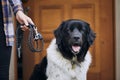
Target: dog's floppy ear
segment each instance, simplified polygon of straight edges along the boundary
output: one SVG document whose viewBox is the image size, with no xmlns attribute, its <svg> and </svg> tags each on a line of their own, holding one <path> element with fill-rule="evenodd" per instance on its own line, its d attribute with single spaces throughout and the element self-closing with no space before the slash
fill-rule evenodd
<svg viewBox="0 0 120 80">
<path fill-rule="evenodd" d="M 54 33 L 56 40 L 56 44 L 60 44 L 63 37 L 62 33 L 63 35 L 63 27 L 65 26 L 65 22 L 62 22 L 58 28 L 54 31 Z"/>
<path fill-rule="evenodd" d="M 93 45 L 92 44 L 94 41 L 96 37 L 96 35 L 90 27 L 89 23 L 87 26 L 89 27 L 88 30 L 89 28 L 88 33 L 88 35 L 87 40 L 89 45 Z"/>
<path fill-rule="evenodd" d="M 80 54 L 78 54 L 78 58 L 79 56 L 78 60 L 79 62 L 83 61 L 86 54 L 90 46 L 91 46 L 95 39 L 96 35 L 95 34 L 90 27 L 88 23 L 86 26 L 88 30 L 88 34 L 87 32 L 88 36 L 87 34 L 87 39 L 84 43 L 81 49 Z"/>
</svg>

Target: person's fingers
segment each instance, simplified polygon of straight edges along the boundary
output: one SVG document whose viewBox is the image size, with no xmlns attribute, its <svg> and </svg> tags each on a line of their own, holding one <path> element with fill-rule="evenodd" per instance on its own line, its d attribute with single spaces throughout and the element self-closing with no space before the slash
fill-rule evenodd
<svg viewBox="0 0 120 80">
<path fill-rule="evenodd" d="M 34 24 L 31 18 L 27 17 L 29 18 L 27 19 L 28 23 Z"/>
<path fill-rule="evenodd" d="M 23 31 L 24 30 L 28 29 L 27 25 L 28 27 L 30 22 L 31 24 L 35 25 L 34 24 L 31 18 L 26 15 L 21 11 L 18 11 L 16 14 L 16 18 L 18 22 L 22 25 L 22 24 L 26 26 L 22 27 Z"/>
<path fill-rule="evenodd" d="M 25 31 L 29 29 L 26 25 L 22 25 L 21 28 L 24 32 Z"/>
<path fill-rule="evenodd" d="M 27 19 L 23 19 L 23 23 L 27 26 L 29 25 L 29 21 L 28 23 Z"/>
<path fill-rule="evenodd" d="M 17 18 L 17 19 L 20 24 L 24 24 L 23 20 L 22 20 L 19 18 Z"/>
</svg>

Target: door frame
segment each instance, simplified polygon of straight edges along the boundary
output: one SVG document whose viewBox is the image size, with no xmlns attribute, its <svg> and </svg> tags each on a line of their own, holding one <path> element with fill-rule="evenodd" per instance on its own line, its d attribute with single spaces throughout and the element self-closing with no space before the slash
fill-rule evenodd
<svg viewBox="0 0 120 80">
<path fill-rule="evenodd" d="M 113 45 L 111 49 L 112 49 L 114 50 L 110 53 L 111 57 L 110 58 L 106 58 L 108 54 L 102 53 L 100 53 L 105 55 L 100 57 L 103 58 L 100 60 L 104 60 L 104 62 L 102 62 L 102 65 L 111 65 L 113 69 L 114 70 L 110 72 L 113 73 L 111 74 L 107 74 L 107 71 L 111 70 L 110 69 L 110 66 L 109 68 L 105 66 L 102 66 L 101 70 L 102 68 L 102 72 L 101 77 L 102 75 L 101 80 L 102 80 L 103 77 L 106 79 L 104 80 L 108 80 L 107 77 L 113 74 L 113 77 L 113 80 L 117 79 L 115 77 L 116 73 L 115 75 L 115 54 L 113 53 L 117 52 L 115 50 L 115 3 L 114 5 L 115 1 L 116 0 L 100 0 L 100 9 L 101 7 L 100 12 L 101 16 L 100 17 L 100 25 L 101 23 L 103 27 L 104 26 L 104 29 L 99 30 L 104 32 L 102 33 L 106 33 L 106 31 L 105 27 L 106 27 L 104 24 L 108 23 L 106 24 L 108 24 L 107 27 L 112 27 L 111 28 L 111 33 L 110 33 L 112 36 L 113 41 L 112 39 L 113 42 L 111 42 Z M 106 63 L 110 60 L 109 59 L 113 58 L 111 59 L 113 59 L 113 62 L 110 63 L 112 64 L 108 63 L 110 64 Z M 104 44 L 104 41 L 102 40 L 107 39 L 107 37 L 103 37 L 105 38 L 101 40 L 101 44 Z M 109 11 L 107 12 L 111 14 L 108 15 L 106 12 L 105 14 L 105 11 Z M 105 52 L 105 50 L 104 49 L 103 47 L 101 50 L 104 50 L 103 52 Z M 111 19 L 110 20 L 112 21 L 107 22 L 107 20 Z M 109 5 L 105 5 L 108 4 L 109 1 Z M 107 75 L 106 74 L 108 75 L 106 76 L 103 75 Z M 100 34 L 103 35 L 105 34 Z M 104 7 L 105 6 L 107 7 Z M 108 50 L 109 52 L 109 49 Z"/>
<path fill-rule="evenodd" d="M 120 78 L 120 63 L 119 65 L 120 57 L 120 53 L 119 55 L 120 51 L 120 36 L 119 38 L 120 30 L 119 32 L 120 28 L 120 21 L 119 23 L 120 19 L 120 14 L 119 16 L 120 12 L 120 9 L 119 11 L 120 6 L 119 3 L 120 5 L 120 0 L 115 0 L 115 19 L 116 23 L 115 21 L 116 29 L 115 28 L 116 35 L 114 36 L 116 36 L 115 40 L 116 38 L 115 42 L 116 40 L 116 47 L 115 45 L 116 49 L 116 80 L 119 80 Z"/>
</svg>

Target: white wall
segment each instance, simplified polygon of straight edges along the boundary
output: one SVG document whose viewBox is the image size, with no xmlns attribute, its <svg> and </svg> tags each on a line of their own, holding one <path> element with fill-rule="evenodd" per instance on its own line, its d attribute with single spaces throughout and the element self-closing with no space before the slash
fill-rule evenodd
<svg viewBox="0 0 120 80">
<path fill-rule="evenodd" d="M 116 80 L 120 80 L 120 0 L 116 0 Z"/>
</svg>

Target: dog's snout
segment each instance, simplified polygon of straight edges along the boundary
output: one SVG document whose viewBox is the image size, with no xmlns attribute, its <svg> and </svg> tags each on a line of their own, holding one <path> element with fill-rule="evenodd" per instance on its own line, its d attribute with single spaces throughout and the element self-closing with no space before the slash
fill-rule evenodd
<svg viewBox="0 0 120 80">
<path fill-rule="evenodd" d="M 72 37 L 75 41 L 79 41 L 81 39 L 82 35 L 78 29 L 76 28 L 75 28 L 72 33 Z"/>
</svg>

